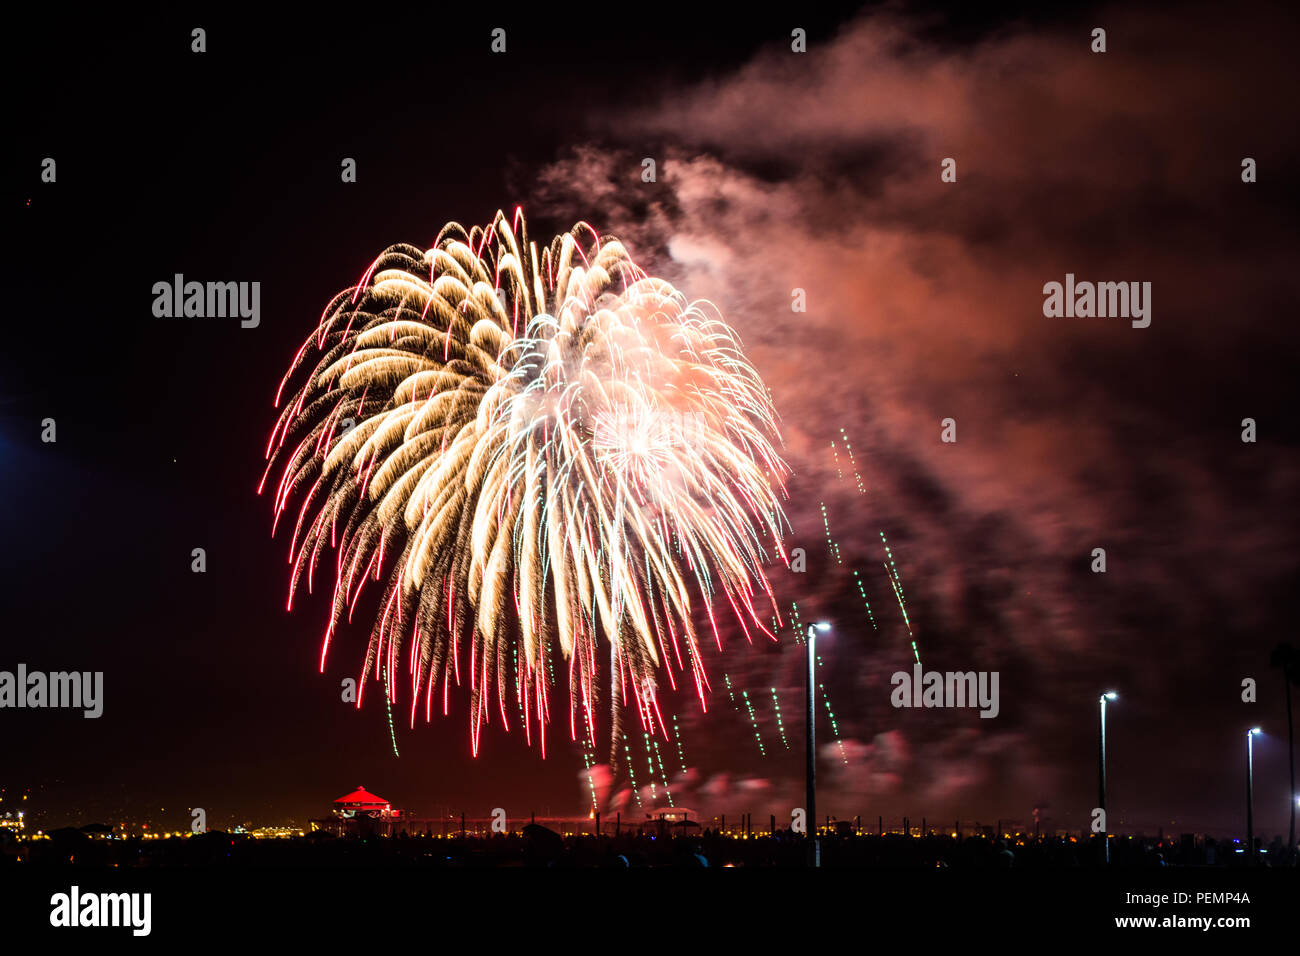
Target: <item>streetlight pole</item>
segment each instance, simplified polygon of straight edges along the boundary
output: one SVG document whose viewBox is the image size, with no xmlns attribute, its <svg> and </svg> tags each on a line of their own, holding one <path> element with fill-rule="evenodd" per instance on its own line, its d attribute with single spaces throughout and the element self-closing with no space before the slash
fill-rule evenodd
<svg viewBox="0 0 1300 956">
<path fill-rule="evenodd" d="M 1104 865 L 1109 863 L 1109 844 L 1108 840 L 1109 822 L 1106 818 L 1106 710 L 1107 702 L 1116 700 L 1118 696 L 1114 691 L 1100 695 L 1099 700 L 1100 707 L 1099 724 L 1099 807 L 1102 811 L 1103 823 L 1102 857 Z"/>
<path fill-rule="evenodd" d="M 820 854 L 817 831 L 815 768 L 815 696 L 814 692 L 815 676 L 815 636 L 817 631 L 828 631 L 830 625 L 824 622 L 807 625 L 806 705 L 806 830 L 808 837 L 808 866 L 820 867 Z"/>
<path fill-rule="evenodd" d="M 1255 854 L 1253 830 L 1253 738 L 1261 733 L 1259 726 L 1247 731 L 1247 767 L 1246 790 L 1247 803 L 1246 807 L 1248 864 L 1255 864 Z"/>
</svg>

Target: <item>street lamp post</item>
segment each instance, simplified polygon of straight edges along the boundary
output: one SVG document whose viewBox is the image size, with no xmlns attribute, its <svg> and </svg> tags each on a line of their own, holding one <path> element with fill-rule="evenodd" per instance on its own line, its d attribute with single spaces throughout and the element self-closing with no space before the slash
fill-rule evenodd
<svg viewBox="0 0 1300 956">
<path fill-rule="evenodd" d="M 1258 726 L 1247 731 L 1247 766 L 1246 789 L 1247 855 L 1248 863 L 1252 865 L 1255 863 L 1255 854 L 1253 830 L 1253 738 L 1262 732 Z"/>
<path fill-rule="evenodd" d="M 1099 736 L 1099 807 L 1102 811 L 1103 820 L 1102 845 L 1102 857 L 1105 864 L 1109 864 L 1109 844 L 1108 840 L 1109 822 L 1106 818 L 1106 702 L 1116 700 L 1118 696 L 1116 692 L 1111 691 L 1100 695 Z"/>
<path fill-rule="evenodd" d="M 806 830 L 808 837 L 808 866 L 820 867 L 820 852 L 817 834 L 817 822 L 815 792 L 815 698 L 814 690 L 815 678 L 815 636 L 818 631 L 828 631 L 831 626 L 825 622 L 807 625 L 806 705 Z"/>
</svg>

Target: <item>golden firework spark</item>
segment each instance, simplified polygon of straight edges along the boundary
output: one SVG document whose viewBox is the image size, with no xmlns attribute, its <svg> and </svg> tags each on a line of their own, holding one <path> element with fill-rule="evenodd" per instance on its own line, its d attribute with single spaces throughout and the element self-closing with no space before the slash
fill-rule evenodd
<svg viewBox="0 0 1300 956">
<path fill-rule="evenodd" d="M 474 753 L 493 697 L 507 728 L 506 691 L 515 694 L 526 733 L 545 744 L 556 646 L 568 670 L 570 734 L 594 737 L 598 676 L 606 668 L 615 737 L 623 705 L 630 700 L 647 729 L 664 731 L 655 697 L 656 673 L 690 672 L 702 703 L 707 689 L 693 613 L 700 609 L 721 648 L 714 608 L 724 597 L 748 638 L 750 625 L 767 634 L 755 602 L 773 601 L 763 568 L 772 553 L 786 560 L 780 537 L 787 524 L 776 494 L 788 469 L 774 448 L 778 429 L 768 393 L 734 333 L 709 302 L 689 302 L 672 285 L 637 268 L 622 245 L 581 223 L 539 252 L 517 210 L 513 222 L 500 211 L 488 228 L 444 226 L 431 250 L 398 244 L 382 252 L 356 285 L 335 297 L 298 353 L 276 395 L 278 408 L 291 379 L 311 371 L 280 414 L 267 446 L 268 469 L 283 466 L 273 502 L 277 525 L 291 502 L 301 499 L 290 545 L 290 606 L 304 576 L 310 592 L 323 553 L 334 550 L 333 605 L 321 652 L 321 668 L 339 624 L 351 617 L 365 581 L 386 581 L 360 677 L 386 673 L 389 699 L 396 701 L 399 653 L 407 647 L 412 724 L 421 698 L 429 720 L 439 679 L 446 713 L 450 684 L 468 680 Z"/>
</svg>

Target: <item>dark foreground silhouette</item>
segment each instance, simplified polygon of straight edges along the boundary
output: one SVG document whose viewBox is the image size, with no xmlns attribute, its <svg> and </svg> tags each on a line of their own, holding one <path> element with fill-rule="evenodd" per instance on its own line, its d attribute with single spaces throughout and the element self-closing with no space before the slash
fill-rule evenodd
<svg viewBox="0 0 1300 956">
<path fill-rule="evenodd" d="M 564 837 L 542 826 L 529 826 L 524 832 L 487 836 L 336 836 L 322 832 L 285 839 L 259 839 L 217 831 L 181 838 L 146 840 L 136 838 L 116 839 L 71 828 L 54 831 L 48 838 L 0 844 L 0 865 L 164 867 L 288 866 L 329 867 L 377 866 L 416 867 L 801 867 L 806 861 L 806 838 L 788 830 L 742 839 L 708 830 L 676 835 L 645 830 L 628 830 L 618 835 L 584 835 Z M 821 839 L 823 867 L 998 869 L 1051 869 L 1101 866 L 1098 841 L 1055 837 L 992 840 L 986 836 L 825 834 Z M 1248 865 L 1241 843 L 1206 839 L 1161 840 L 1111 837 L 1111 867 L 1231 867 Z M 1259 849 L 1259 866 L 1295 866 L 1281 839 Z"/>
</svg>

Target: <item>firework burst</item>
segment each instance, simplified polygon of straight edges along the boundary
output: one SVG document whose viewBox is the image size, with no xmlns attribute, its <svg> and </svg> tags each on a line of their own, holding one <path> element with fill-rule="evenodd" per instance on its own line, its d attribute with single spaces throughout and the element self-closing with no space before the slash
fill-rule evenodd
<svg viewBox="0 0 1300 956">
<path fill-rule="evenodd" d="M 689 302 L 667 282 L 644 274 L 615 239 L 604 240 L 583 222 L 539 252 L 517 210 L 513 222 L 501 212 L 487 228 L 446 225 L 429 251 L 398 244 L 381 253 L 356 286 L 336 295 L 297 354 L 276 395 L 277 408 L 294 378 L 303 380 L 284 405 L 268 442 L 262 488 L 274 467 L 282 469 L 274 494 L 275 525 L 297 503 L 289 551 L 289 609 L 303 582 L 312 591 L 323 559 L 332 565 L 332 607 L 319 665 L 368 582 L 384 582 L 358 686 L 382 674 L 390 704 L 409 686 L 411 724 L 422 704 L 428 721 L 437 695 L 446 714 L 451 684 L 469 686 L 472 750 L 494 708 L 508 729 L 506 694 L 513 696 L 526 734 L 544 744 L 558 657 L 567 674 L 569 736 L 595 739 L 598 687 L 608 687 L 612 741 L 617 739 L 622 710 L 631 703 L 648 732 L 665 732 L 655 696 L 657 674 L 689 673 L 702 704 L 709 684 L 700 657 L 697 619 L 722 647 L 715 611 L 729 608 L 751 640 L 764 602 L 776 609 L 763 568 L 773 555 L 785 560 L 781 539 L 787 521 L 776 498 L 788 469 L 774 448 L 778 433 L 768 393 L 731 330 L 708 302 Z"/>
</svg>

